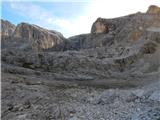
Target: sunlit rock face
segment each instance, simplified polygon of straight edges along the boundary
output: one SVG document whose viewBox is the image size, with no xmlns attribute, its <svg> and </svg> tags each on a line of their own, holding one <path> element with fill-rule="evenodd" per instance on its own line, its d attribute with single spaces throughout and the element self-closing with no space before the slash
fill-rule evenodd
<svg viewBox="0 0 160 120">
<path fill-rule="evenodd" d="M 160 7 L 159 7 L 155 5 L 152 5 L 148 8 L 147 13 L 150 14 L 159 14 L 160 16 Z"/>
<path fill-rule="evenodd" d="M 0 33 L 1 37 L 8 37 L 12 35 L 16 27 L 16 26 L 9 22 L 10 21 L 4 20 L 1 19 L 1 29 Z"/>
<path fill-rule="evenodd" d="M 32 47 L 35 47 L 41 49 L 49 49 L 55 47 L 56 47 L 61 44 L 63 43 L 63 39 L 64 39 L 63 35 L 57 32 L 52 30 L 52 31 L 42 28 L 38 26 L 25 23 L 20 23 L 22 24 L 19 24 L 16 28 L 13 36 L 14 38 L 27 40 L 31 43 Z"/>
<path fill-rule="evenodd" d="M 98 18 L 93 24 L 91 31 L 91 33 L 107 33 L 115 29 L 115 26 L 111 23 L 105 19 L 101 18 Z"/>
</svg>

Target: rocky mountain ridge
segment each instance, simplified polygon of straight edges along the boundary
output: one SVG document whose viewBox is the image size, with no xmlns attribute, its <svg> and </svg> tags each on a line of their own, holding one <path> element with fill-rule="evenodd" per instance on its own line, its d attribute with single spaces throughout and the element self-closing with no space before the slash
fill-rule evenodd
<svg viewBox="0 0 160 120">
<path fill-rule="evenodd" d="M 21 23 L 17 25 L 12 32 L 12 34 L 10 34 L 4 39 L 2 39 L 2 41 L 5 41 L 5 39 L 9 39 L 13 41 L 18 41 L 25 42 L 22 44 L 29 44 L 25 46 L 27 46 L 37 50 L 40 51 L 44 49 L 49 49 L 51 48 L 55 50 L 58 49 L 58 50 L 62 48 L 61 47 L 65 38 L 64 38 L 62 34 L 56 31 L 52 30 L 53 31 L 45 29 L 36 25 L 32 25 L 27 23 Z M 8 31 L 12 28 L 9 27 L 8 28 L 4 28 Z M 9 24 L 8 22 L 8 26 L 11 26 L 10 22 Z M 2 38 L 4 35 L 5 34 L 2 34 Z M 12 44 L 12 43 L 13 42 L 9 43 Z M 2 19 L 1 21 L 3 21 Z M 2 23 L 3 25 L 3 22 Z M 3 47 L 3 44 L 2 45 Z"/>
<path fill-rule="evenodd" d="M 9 22 L 10 21 L 4 20 L 1 19 L 1 35 L 0 33 L 1 37 L 7 37 L 12 36 L 13 33 L 16 27 L 16 26 Z"/>
<path fill-rule="evenodd" d="M 160 34 L 159 30 L 160 26 L 160 18 L 157 14 L 139 13 L 113 19 L 109 19 L 99 18 L 93 23 L 90 34 L 86 34 L 74 36 L 67 39 L 63 37 L 61 33 L 55 31 L 51 31 L 37 26 L 24 23 L 19 24 L 15 29 L 10 36 L 6 37 L 1 41 L 2 47 L 2 63 L 4 63 L 4 68 L 3 66 L 1 70 L 8 71 L 8 67 L 5 67 L 6 64 L 13 65 L 16 67 L 20 67 L 37 71 L 43 74 L 44 71 L 49 73 L 52 77 L 47 79 L 52 79 L 53 76 L 57 79 L 66 79 L 68 80 L 73 79 L 77 79 L 81 80 L 85 79 L 92 80 L 102 79 L 102 81 L 105 79 L 113 79 L 111 78 L 131 80 L 133 76 L 137 78 L 146 76 L 149 73 L 154 73 L 154 77 L 159 78 L 159 73 L 160 59 L 159 54 Z M 55 77 L 57 73 L 59 77 Z M 9 26 L 7 31 L 9 31 Z M 16 73 L 16 70 L 13 71 Z"/>
<path fill-rule="evenodd" d="M 84 120 L 88 119 L 93 120 L 105 120 L 109 119 L 124 120 L 128 119 L 131 120 L 155 120 L 160 119 L 159 113 L 160 99 L 159 79 L 160 71 L 160 22 L 159 7 L 151 5 L 146 13 L 140 13 L 140 12 L 126 16 L 112 19 L 98 18 L 93 24 L 91 28 L 91 33 L 78 35 L 68 38 L 64 38 L 62 34 L 53 30 L 48 30 L 39 26 L 26 23 L 21 23 L 15 26 L 8 22 L 1 21 L 1 34 L 1 38 L 2 88 L 2 119 L 13 120 L 32 119 L 47 120 L 51 119 L 56 120 Z"/>
</svg>

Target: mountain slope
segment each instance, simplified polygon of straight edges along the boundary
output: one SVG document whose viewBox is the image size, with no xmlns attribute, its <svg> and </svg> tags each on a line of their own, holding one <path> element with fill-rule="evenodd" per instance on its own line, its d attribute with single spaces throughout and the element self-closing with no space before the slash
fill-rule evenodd
<svg viewBox="0 0 160 120">
<path fill-rule="evenodd" d="M 158 70 L 160 65 L 159 51 L 160 47 L 160 34 L 159 30 L 160 26 L 160 17 L 156 14 L 140 13 L 136 13 L 131 15 L 113 19 L 109 19 L 99 18 L 93 24 L 90 34 L 79 35 L 72 37 L 67 40 L 60 34 L 56 33 L 50 31 L 37 26 L 24 23 L 19 24 L 16 28 L 13 34 L 12 43 L 16 42 L 16 45 L 8 48 L 2 49 L 2 61 L 5 63 L 15 65 L 21 67 L 29 68 L 43 72 L 52 72 L 60 74 L 62 73 L 68 76 L 68 80 L 71 79 L 70 74 L 72 74 L 73 78 L 77 78 L 77 75 L 82 76 L 82 80 L 86 77 L 92 78 L 93 80 L 102 79 L 109 79 L 113 77 L 115 78 L 128 79 L 132 76 L 147 75 L 149 71 L 149 73 L 155 72 L 157 79 L 159 74 Z M 101 25 L 106 27 L 95 26 L 97 22 Z M 98 33 L 96 31 L 98 27 Z M 47 52 L 48 48 L 50 52 Z M 30 52 L 31 49 L 34 52 Z M 104 28 L 106 29 L 104 33 Z"/>
<path fill-rule="evenodd" d="M 98 18 L 93 24 L 91 28 L 91 33 L 73 36 L 67 39 L 60 33 L 52 30 L 48 30 L 35 25 L 24 23 L 17 25 L 9 36 L 2 39 L 1 59 L 2 61 L 2 118 L 9 120 L 25 119 L 46 120 L 52 119 L 57 120 L 67 119 L 72 120 L 84 120 L 88 119 L 95 120 L 104 120 L 108 119 L 119 120 L 156 120 L 160 119 L 160 90 L 159 86 L 160 74 L 160 14 L 159 7 L 155 6 L 150 6 L 146 13 L 137 13 L 113 19 Z M 10 29 L 10 27 L 2 29 Z"/>
</svg>

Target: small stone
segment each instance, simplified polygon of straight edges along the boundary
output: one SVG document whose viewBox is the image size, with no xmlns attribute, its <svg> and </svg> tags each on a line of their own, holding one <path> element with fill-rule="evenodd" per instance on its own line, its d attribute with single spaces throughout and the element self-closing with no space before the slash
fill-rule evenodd
<svg viewBox="0 0 160 120">
<path fill-rule="evenodd" d="M 9 111 L 13 110 L 14 106 L 11 104 L 8 105 L 8 109 Z"/>
</svg>

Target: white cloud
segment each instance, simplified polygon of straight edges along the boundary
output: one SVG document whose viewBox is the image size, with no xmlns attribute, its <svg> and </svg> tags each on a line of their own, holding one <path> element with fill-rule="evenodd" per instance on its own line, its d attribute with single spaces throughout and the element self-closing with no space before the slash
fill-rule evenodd
<svg viewBox="0 0 160 120">
<path fill-rule="evenodd" d="M 85 12 L 80 16 L 77 15 L 77 18 L 70 18 L 62 19 L 56 16 L 55 16 L 45 9 L 35 4 L 30 4 L 29 6 L 24 3 L 23 4 L 19 3 L 15 3 L 13 2 L 11 3 L 11 7 L 16 10 L 16 11 L 22 15 L 28 16 L 30 18 L 36 22 L 34 23 L 50 29 L 55 29 L 62 33 L 65 37 L 67 37 L 78 34 L 85 33 L 89 33 L 91 28 L 92 23 L 99 17 L 110 18 L 122 16 L 137 12 L 139 11 L 144 12 L 146 11 L 149 5 L 153 4 L 158 5 L 160 6 L 160 1 L 158 0 L 131 0 L 133 1 L 127 0 L 91 0 L 85 4 L 87 4 L 87 7 L 85 8 Z"/>
<path fill-rule="evenodd" d="M 39 24 L 39 22 L 43 23 L 45 22 L 49 23 L 49 24 L 53 22 L 54 21 L 52 20 L 57 18 L 51 14 L 46 10 L 42 8 L 37 5 L 29 3 L 19 2 L 11 2 L 10 7 L 11 5 L 12 10 L 13 9 L 19 14 L 26 17 L 31 18 L 29 19 L 34 20 L 38 22 Z"/>
<path fill-rule="evenodd" d="M 63 34 L 64 34 L 64 36 L 68 37 L 75 34 L 79 34 L 80 27 L 77 27 L 77 22 L 78 24 L 80 23 L 79 18 L 74 20 L 70 20 L 66 18 L 67 19 L 62 19 L 55 16 L 45 9 L 37 5 L 32 3 L 16 2 L 11 2 L 10 7 L 16 11 L 16 13 L 17 13 L 21 15 L 22 16 L 27 17 L 31 20 L 28 22 L 32 21 L 32 23 L 39 25 L 46 28 L 51 29 L 57 30 Z M 82 28 L 81 29 L 82 31 Z"/>
<path fill-rule="evenodd" d="M 146 11 L 149 5 L 154 4 L 160 5 L 160 1 L 158 0 L 94 0 L 90 5 L 88 10 L 88 14 L 94 16 L 94 17 L 100 15 L 98 16 L 111 18 L 115 17 L 122 16 L 137 12 L 139 11 L 144 12 Z"/>
</svg>

